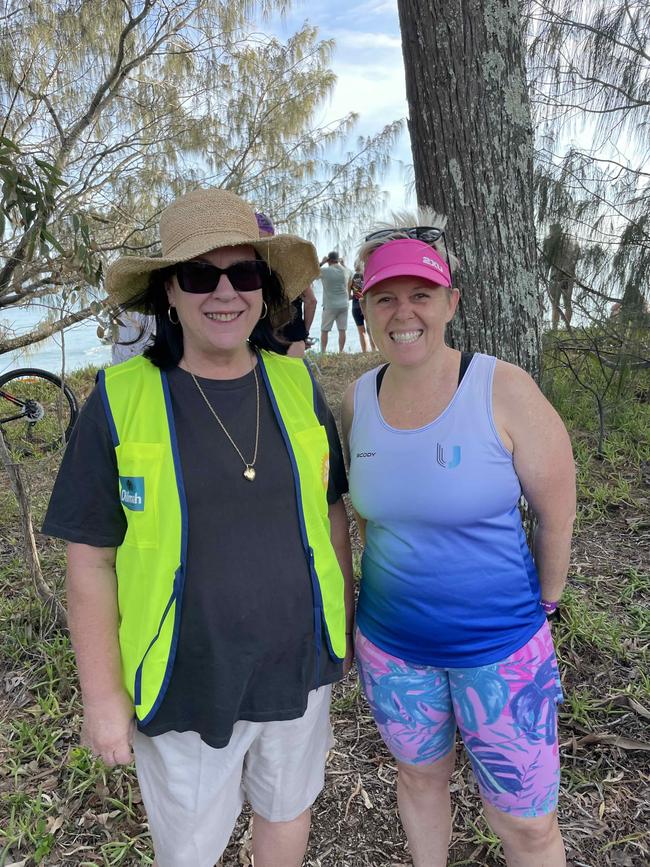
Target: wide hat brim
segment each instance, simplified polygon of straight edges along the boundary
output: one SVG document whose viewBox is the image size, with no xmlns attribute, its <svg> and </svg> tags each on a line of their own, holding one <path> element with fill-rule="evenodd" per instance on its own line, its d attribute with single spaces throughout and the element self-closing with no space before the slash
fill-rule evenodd
<svg viewBox="0 0 650 867">
<path fill-rule="evenodd" d="M 122 256 L 108 267 L 106 275 L 106 289 L 109 297 L 115 306 L 126 304 L 147 288 L 152 272 L 201 256 L 212 250 L 232 246 L 251 245 L 279 279 L 288 302 L 298 297 L 319 274 L 319 263 L 315 247 L 309 242 L 294 235 L 284 234 L 260 237 L 259 228 L 254 211 L 249 204 L 231 191 L 218 188 L 194 190 L 178 198 L 163 211 L 160 218 L 161 255 L 156 257 Z"/>
<path fill-rule="evenodd" d="M 197 234 L 190 243 L 185 245 L 181 254 L 170 257 L 154 257 L 122 256 L 109 266 L 106 275 L 106 291 L 116 306 L 124 305 L 146 289 L 152 272 L 189 260 L 221 247 L 247 245 L 253 246 L 257 252 L 279 278 L 288 301 L 293 301 L 319 276 L 319 264 L 316 249 L 310 242 L 293 235 L 278 235 L 262 238 L 248 237 L 236 232 L 228 233 L 218 232 L 209 234 Z"/>
</svg>

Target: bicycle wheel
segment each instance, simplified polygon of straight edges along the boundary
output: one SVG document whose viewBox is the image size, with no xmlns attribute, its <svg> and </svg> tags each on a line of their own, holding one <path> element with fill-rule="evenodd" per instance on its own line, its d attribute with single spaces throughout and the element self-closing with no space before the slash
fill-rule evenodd
<svg viewBox="0 0 650 867">
<path fill-rule="evenodd" d="M 7 446 L 16 458 L 37 457 L 61 448 L 68 439 L 78 415 L 78 405 L 74 393 L 58 376 L 47 371 L 34 368 L 24 368 L 10 371 L 0 377 L 0 426 Z"/>
</svg>

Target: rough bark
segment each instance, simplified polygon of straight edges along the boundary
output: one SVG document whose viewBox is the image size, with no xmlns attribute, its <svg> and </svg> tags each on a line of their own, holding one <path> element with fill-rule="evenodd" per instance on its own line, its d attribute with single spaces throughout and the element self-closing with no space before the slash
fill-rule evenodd
<svg viewBox="0 0 650 867">
<path fill-rule="evenodd" d="M 532 191 L 532 126 L 523 55 L 523 32 L 518 0 L 398 0 L 410 117 L 409 121 L 418 203 L 434 207 L 448 216 L 448 241 L 462 262 L 457 281 L 463 299 L 449 338 L 456 347 L 492 353 L 538 374 L 542 300 L 536 277 L 536 255 Z"/>
</svg>

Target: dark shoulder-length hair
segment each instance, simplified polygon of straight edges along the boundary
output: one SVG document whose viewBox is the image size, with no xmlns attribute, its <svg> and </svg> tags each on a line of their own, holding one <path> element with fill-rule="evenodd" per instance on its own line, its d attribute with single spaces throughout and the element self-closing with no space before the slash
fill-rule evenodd
<svg viewBox="0 0 650 867">
<path fill-rule="evenodd" d="M 174 275 L 175 265 L 151 273 L 148 286 L 145 290 L 121 306 L 120 310 L 127 311 L 136 309 L 155 318 L 155 335 L 152 343 L 144 350 L 143 355 L 156 366 L 164 370 L 170 369 L 178 365 L 183 355 L 183 331 L 181 325 L 172 323 L 169 317 L 169 303 L 166 291 L 166 284 Z M 279 277 L 271 270 L 263 285 L 263 299 L 266 303 L 268 310 L 265 316 L 257 322 L 249 338 L 249 345 L 256 349 L 262 349 L 286 354 L 288 343 L 275 331 L 290 319 L 290 307 Z"/>
</svg>

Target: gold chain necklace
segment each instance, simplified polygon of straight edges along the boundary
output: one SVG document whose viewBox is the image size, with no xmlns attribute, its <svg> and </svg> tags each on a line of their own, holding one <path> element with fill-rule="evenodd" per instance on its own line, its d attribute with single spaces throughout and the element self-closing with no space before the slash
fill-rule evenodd
<svg viewBox="0 0 650 867">
<path fill-rule="evenodd" d="M 259 439 L 260 419 L 260 409 L 259 386 L 256 365 L 254 365 L 253 370 L 256 388 L 256 430 L 254 452 L 251 462 L 247 462 L 242 453 L 236 444 L 206 396 L 197 379 L 191 371 L 189 371 L 200 394 L 211 412 L 244 464 L 243 477 L 250 482 L 254 481 L 256 476 L 256 471 L 254 467 L 257 457 Z"/>
</svg>

